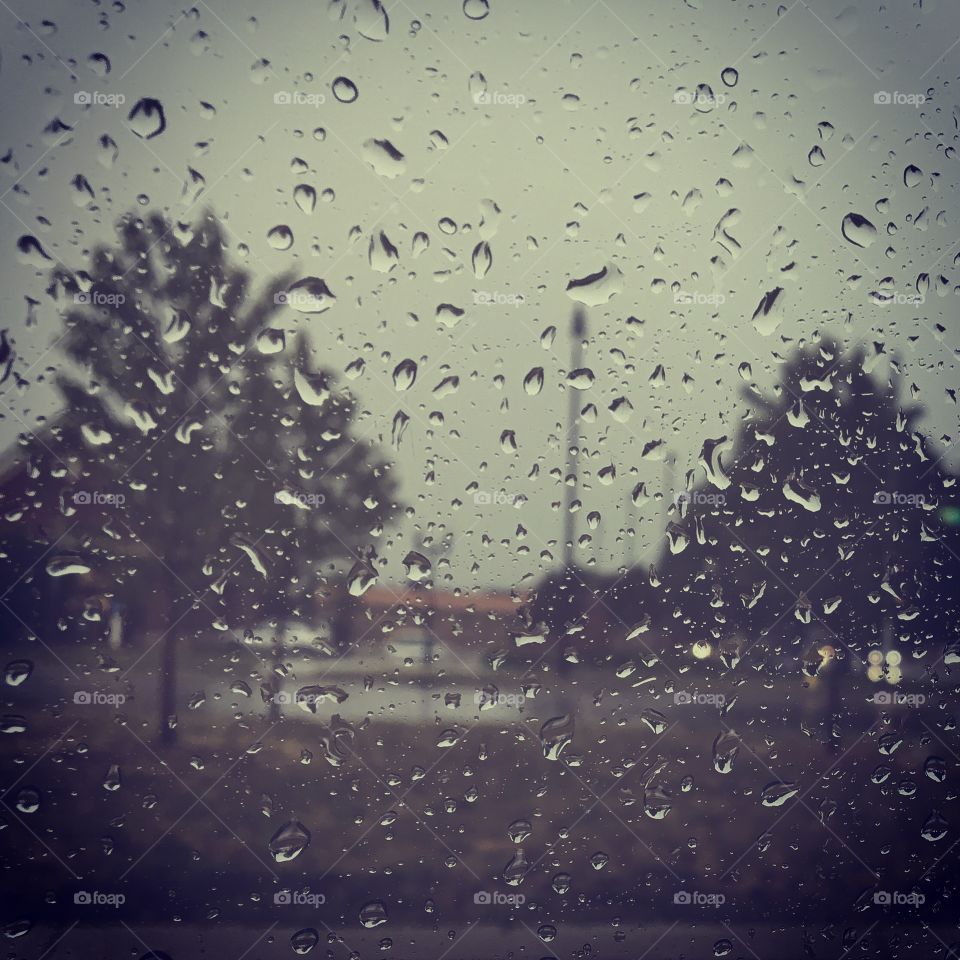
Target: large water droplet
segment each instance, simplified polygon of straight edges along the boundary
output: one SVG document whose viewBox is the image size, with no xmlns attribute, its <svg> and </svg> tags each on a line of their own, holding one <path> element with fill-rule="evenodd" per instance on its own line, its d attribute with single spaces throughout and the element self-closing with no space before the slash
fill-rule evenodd
<svg viewBox="0 0 960 960">
<path fill-rule="evenodd" d="M 463 12 L 469 19 L 477 21 L 486 18 L 490 11 L 489 4 L 489 0 L 463 0 Z"/>
<path fill-rule="evenodd" d="M 364 142 L 361 149 L 361 155 L 377 174 L 388 179 L 394 179 L 402 175 L 406 169 L 406 164 L 404 156 L 389 140 L 372 138 Z"/>
<path fill-rule="evenodd" d="M 294 242 L 294 236 L 292 231 L 289 226 L 282 224 L 275 226 L 268 231 L 267 236 L 267 241 L 272 248 L 279 251 L 287 250 L 291 248 Z"/>
<path fill-rule="evenodd" d="M 395 368 L 392 376 L 395 389 L 400 392 L 410 389 L 416 381 L 418 369 L 416 362 L 408 358 L 401 361 Z"/>
<path fill-rule="evenodd" d="M 386 908 L 382 901 L 372 901 L 364 905 L 359 914 L 360 923 L 367 928 L 374 928 L 388 922 L 388 917 Z"/>
<path fill-rule="evenodd" d="M 359 93 L 358 89 L 355 83 L 347 77 L 339 76 L 333 81 L 332 90 L 334 96 L 340 103 L 352 103 L 357 100 Z"/>
<path fill-rule="evenodd" d="M 46 571 L 51 577 L 60 577 L 68 575 L 79 575 L 89 573 L 92 567 L 76 555 L 62 554 L 54 557 L 47 562 Z"/>
<path fill-rule="evenodd" d="M 306 314 L 319 314 L 325 312 L 336 302 L 336 298 L 330 290 L 324 280 L 314 276 L 308 276 L 294 283 L 285 294 L 278 295 L 278 301 L 286 304 L 298 312 Z"/>
<path fill-rule="evenodd" d="M 291 820 L 277 830 L 269 842 L 269 849 L 276 862 L 280 863 L 289 861 L 294 859 L 302 853 L 310 843 L 311 835 L 305 826 L 297 820 Z"/>
<path fill-rule="evenodd" d="M 572 741 L 574 733 L 574 720 L 572 715 L 566 714 L 547 720 L 542 726 L 539 734 L 544 757 L 552 761 L 558 761 L 563 751 Z"/>
<path fill-rule="evenodd" d="M 128 127 L 139 137 L 143 139 L 151 139 L 163 133 L 166 128 L 166 121 L 163 107 L 159 100 L 147 97 L 139 99 L 129 113 L 127 119 Z"/>
<path fill-rule="evenodd" d="M 490 246 L 485 240 L 477 244 L 472 253 L 472 265 L 475 277 L 481 279 L 486 276 L 491 268 L 493 260 Z"/>
<path fill-rule="evenodd" d="M 419 582 L 429 576 L 432 568 L 429 559 L 422 554 L 415 551 L 409 551 L 403 561 L 404 570 L 408 579 L 414 582 Z"/>
<path fill-rule="evenodd" d="M 544 382 L 544 369 L 541 367 L 535 367 L 528 372 L 523 381 L 523 386 L 526 393 L 531 396 L 536 396 L 541 392 Z"/>
<path fill-rule="evenodd" d="M 777 807 L 781 806 L 798 793 L 799 789 L 795 784 L 787 782 L 773 782 L 764 787 L 761 796 L 761 804 L 768 807 Z"/>
<path fill-rule="evenodd" d="M 578 279 L 573 279 L 568 282 L 566 289 L 568 296 L 573 300 L 588 306 L 599 306 L 607 303 L 623 290 L 623 274 L 615 264 L 609 263 L 596 273 L 590 274 Z"/>
<path fill-rule="evenodd" d="M 868 248 L 874 243 L 878 235 L 876 227 L 866 218 L 854 212 L 850 212 L 843 219 L 841 226 L 842 233 L 845 239 L 855 246 L 862 248 Z"/>
<path fill-rule="evenodd" d="M 19 686 L 29 678 L 33 670 L 33 664 L 30 660 L 24 659 L 17 659 L 9 662 L 4 669 L 4 680 L 7 685 L 13 687 Z"/>
<path fill-rule="evenodd" d="M 304 955 L 310 952 L 318 943 L 320 938 L 319 933 L 315 928 L 307 927 L 295 932 L 290 939 L 291 947 L 296 954 L 300 955 Z"/>
<path fill-rule="evenodd" d="M 530 867 L 529 863 L 526 859 L 522 848 L 519 848 L 515 854 L 503 869 L 502 874 L 502 879 L 508 884 L 512 886 L 519 886 L 523 881 Z"/>
</svg>

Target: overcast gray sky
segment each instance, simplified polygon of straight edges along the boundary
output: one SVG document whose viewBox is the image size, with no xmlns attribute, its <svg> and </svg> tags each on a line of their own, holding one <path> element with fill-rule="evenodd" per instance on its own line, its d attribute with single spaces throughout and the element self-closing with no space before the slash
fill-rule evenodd
<svg viewBox="0 0 960 960">
<path fill-rule="evenodd" d="M 82 4 L 37 0 L 0 9 L 3 91 L 3 314 L 31 387 L 2 395 L 4 444 L 52 410 L 53 394 L 36 378 L 59 358 L 48 348 L 60 325 L 39 268 L 17 256 L 16 238 L 34 234 L 53 259 L 79 270 L 92 247 L 111 238 L 115 218 L 136 207 L 187 220 L 209 207 L 227 222 L 236 258 L 260 280 L 288 269 L 324 279 L 338 300 L 323 316 L 285 315 L 288 329 L 310 329 L 321 363 L 340 371 L 363 356 L 365 373 L 348 383 L 360 400 L 359 432 L 388 443 L 398 408 L 412 418 L 396 457 L 402 497 L 416 515 L 403 521 L 394 551 L 399 558 L 431 521 L 455 536 L 448 575 L 461 587 L 519 585 L 559 562 L 562 486 L 551 472 L 563 468 L 571 281 L 607 269 L 608 278 L 591 296 L 585 363 L 596 379 L 577 399 L 597 405 L 596 419 L 581 422 L 583 504 L 603 517 L 579 559 L 612 570 L 629 555 L 623 528 L 637 529 L 635 557 L 660 547 L 663 505 L 631 506 L 630 491 L 642 480 L 652 495 L 664 489 L 665 463 L 640 457 L 645 444 L 662 440 L 679 478 L 694 465 L 703 439 L 735 431 L 744 379 L 767 387 L 793 347 L 823 331 L 899 359 L 906 385 L 916 384 L 931 434 L 956 438 L 956 372 L 957 136 L 960 9 L 951 3 L 880 4 L 687 2 L 442 0 L 390 3 L 358 2 L 201 2 L 186 13 L 174 3 Z M 127 114 L 143 96 L 162 102 L 167 129 L 146 141 L 133 133 Z M 368 258 L 369 239 L 383 231 L 399 252 L 393 268 Z M 414 388 L 396 393 L 390 371 L 405 357 L 420 364 Z M 480 491 L 528 498 L 522 505 L 476 503 L 471 483 Z M 297 184 L 312 185 L 321 199 L 308 214 L 293 199 Z M 782 287 L 767 323 L 751 320 L 763 296 Z M 493 263 L 483 277 L 471 260 L 480 241 L 488 241 Z M 267 233 L 283 224 L 294 234 L 290 249 L 274 250 Z M 533 367 L 544 367 L 544 388 L 531 397 L 522 381 Z M 453 328 L 435 318 L 441 302 L 466 311 Z M 457 392 L 437 398 L 432 389 L 447 376 L 460 377 Z M 106 133 L 119 148 L 109 169 L 98 141 Z M 93 202 L 78 206 L 77 174 L 93 187 Z M 44 130 L 55 117 L 73 129 L 64 137 Z M 608 409 L 620 397 L 633 406 L 629 419 Z M 916 303 L 918 274 L 930 274 L 930 290 Z M 415 258 L 412 238 L 422 230 L 430 247 Z M 29 329 L 25 296 L 42 301 Z M 870 220 L 877 231 L 847 223 L 850 212 Z M 503 449 L 501 434 L 513 430 L 518 450 Z M 389 141 L 404 160 L 392 159 L 374 140 Z M 895 302 L 881 306 L 869 294 L 880 289 Z M 599 472 L 612 464 L 617 477 L 605 486 Z M 542 335 L 553 324 L 559 332 L 548 349 Z M 190 168 L 206 181 L 199 196 Z"/>
</svg>

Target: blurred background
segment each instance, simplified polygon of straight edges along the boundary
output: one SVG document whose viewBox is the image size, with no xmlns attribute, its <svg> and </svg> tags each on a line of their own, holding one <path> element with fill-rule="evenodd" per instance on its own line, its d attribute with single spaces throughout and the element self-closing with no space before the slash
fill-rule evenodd
<svg viewBox="0 0 960 960">
<path fill-rule="evenodd" d="M 2 16 L 4 285 L 0 367 L 0 618 L 3 641 L 2 928 L 9 958 L 255 956 L 578 957 L 960 956 L 956 912 L 959 504 L 957 481 L 954 178 L 960 111 L 952 92 L 960 18 L 945 2 L 907 5 L 542 3 L 325 1 L 315 5 L 13 4 Z"/>
</svg>

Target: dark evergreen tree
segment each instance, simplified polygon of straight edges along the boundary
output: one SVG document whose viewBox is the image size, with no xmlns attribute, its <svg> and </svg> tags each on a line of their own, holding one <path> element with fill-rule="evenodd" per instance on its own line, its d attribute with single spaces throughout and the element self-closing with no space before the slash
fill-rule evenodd
<svg viewBox="0 0 960 960">
<path fill-rule="evenodd" d="M 749 409 L 735 438 L 706 441 L 700 459 L 704 479 L 692 478 L 672 509 L 666 550 L 658 563 L 659 620 L 671 623 L 688 658 L 690 642 L 705 641 L 728 662 L 748 652 L 774 670 L 793 670 L 798 656 L 809 676 L 830 665 L 862 670 L 870 648 L 896 648 L 905 660 L 915 657 L 933 668 L 957 633 L 958 532 L 950 523 L 957 481 L 915 424 L 920 409 L 900 407 L 896 379 L 881 381 L 867 372 L 863 350 L 842 351 L 834 341 L 824 340 L 799 351 L 787 364 L 771 399 L 748 392 Z M 777 652 L 788 645 L 794 648 L 781 658 Z"/>
<path fill-rule="evenodd" d="M 176 638 L 272 626 L 281 645 L 284 623 L 316 616 L 315 596 L 391 516 L 395 508 L 389 468 L 370 443 L 353 436 L 354 401 L 328 371 L 316 368 L 307 334 L 298 331 L 308 318 L 287 306 L 291 277 L 275 279 L 254 297 L 248 274 L 230 263 L 221 227 L 210 214 L 193 226 L 172 223 L 157 214 L 144 220 L 130 215 L 119 224 L 120 246 L 95 250 L 88 273 L 55 272 L 49 292 L 65 304 L 62 362 L 55 381 L 65 407 L 44 435 L 25 439 L 21 448 L 27 480 L 15 522 L 40 529 L 52 549 L 37 577 L 52 576 L 68 583 L 87 606 L 88 620 L 122 610 L 127 634 L 148 623 L 164 638 L 162 708 L 165 717 L 178 711 L 174 679 Z M 311 293 L 330 294 L 318 280 Z"/>
</svg>

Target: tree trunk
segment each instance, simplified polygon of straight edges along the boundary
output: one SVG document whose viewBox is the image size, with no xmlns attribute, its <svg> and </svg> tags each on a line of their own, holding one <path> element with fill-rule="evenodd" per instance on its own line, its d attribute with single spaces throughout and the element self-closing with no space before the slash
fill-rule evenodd
<svg viewBox="0 0 960 960">
<path fill-rule="evenodd" d="M 159 686 L 159 737 L 162 744 L 171 745 L 177 741 L 177 728 L 171 724 L 171 719 L 177 715 L 177 648 L 178 638 L 176 634 L 176 610 L 177 584 L 173 575 L 168 572 L 164 580 L 163 596 L 159 599 L 162 605 L 168 612 L 167 626 L 161 646 Z"/>
</svg>

